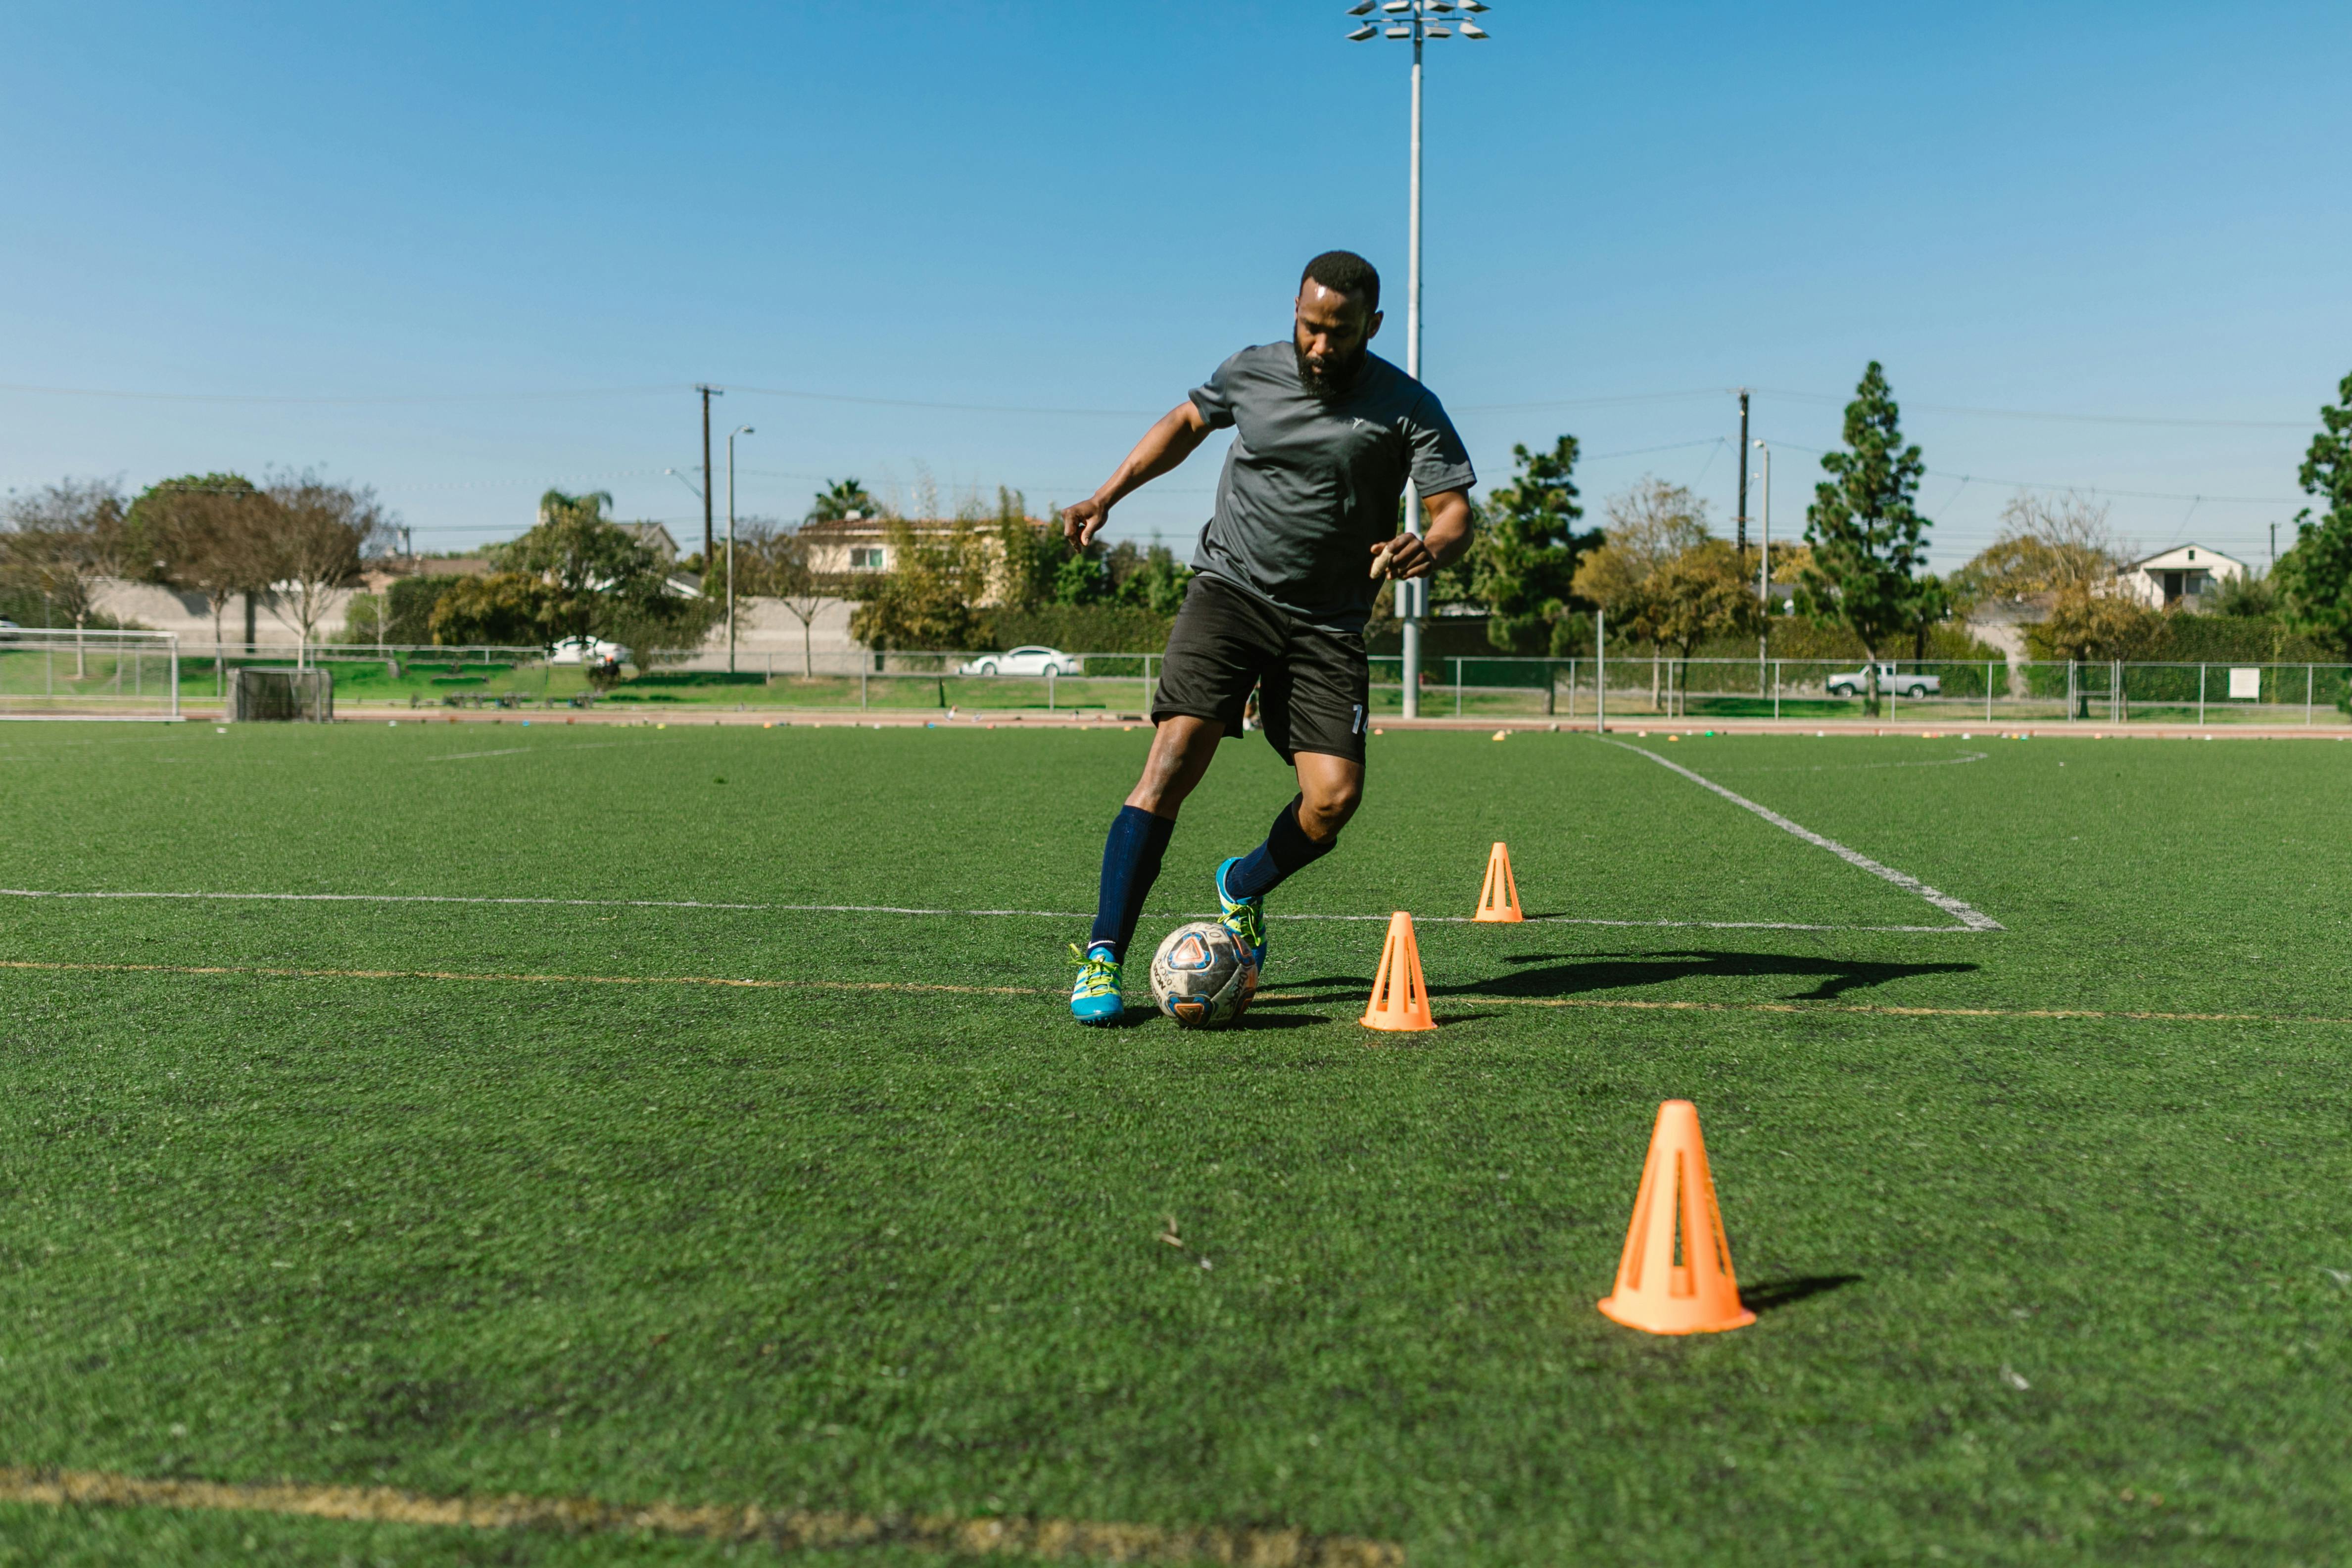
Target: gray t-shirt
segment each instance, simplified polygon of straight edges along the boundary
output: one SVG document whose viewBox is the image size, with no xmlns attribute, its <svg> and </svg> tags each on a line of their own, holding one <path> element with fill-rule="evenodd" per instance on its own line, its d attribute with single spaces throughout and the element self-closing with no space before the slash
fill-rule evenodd
<svg viewBox="0 0 2352 1568">
<path fill-rule="evenodd" d="M 1221 476 L 1214 515 L 1203 530 L 1192 563 L 1318 625 L 1350 632 L 1362 629 L 1380 585 L 1370 578 L 1370 549 L 1397 532 L 1398 505 L 1409 471 L 1423 497 L 1474 485 L 1473 465 L 1437 398 L 1394 365 L 1369 354 L 1349 391 L 1327 400 L 1304 387 L 1291 342 L 1247 348 L 1226 361 L 1191 399 L 1212 429 L 1233 427 L 1237 432 Z"/>
</svg>

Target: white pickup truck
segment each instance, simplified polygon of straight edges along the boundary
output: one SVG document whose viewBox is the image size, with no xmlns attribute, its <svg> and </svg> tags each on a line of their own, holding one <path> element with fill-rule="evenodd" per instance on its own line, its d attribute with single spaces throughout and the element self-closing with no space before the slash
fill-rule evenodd
<svg viewBox="0 0 2352 1568">
<path fill-rule="evenodd" d="M 1940 693 L 1940 679 L 1935 675 L 1899 672 L 1894 663 L 1882 662 L 1877 666 L 1877 682 L 1879 692 L 1916 698 Z M 1829 695 L 1849 697 L 1865 695 L 1869 677 L 1866 667 L 1853 672 L 1831 674 L 1824 684 Z"/>
</svg>

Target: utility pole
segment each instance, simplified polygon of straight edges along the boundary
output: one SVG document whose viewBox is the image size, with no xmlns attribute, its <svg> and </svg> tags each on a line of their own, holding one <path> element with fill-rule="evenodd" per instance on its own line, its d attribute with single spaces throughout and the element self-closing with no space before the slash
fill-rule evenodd
<svg viewBox="0 0 2352 1568">
<path fill-rule="evenodd" d="M 1352 41 L 1368 41 L 1377 37 L 1412 42 L 1412 51 L 1410 87 L 1409 256 L 1405 371 L 1412 380 L 1420 377 L 1423 229 L 1423 74 L 1424 41 L 1459 37 L 1480 41 L 1489 37 L 1472 17 L 1490 8 L 1481 0 L 1388 0 L 1379 5 L 1383 23 L 1360 20 L 1373 14 L 1376 0 L 1358 0 L 1346 13 L 1361 23 L 1346 36 Z M 1418 695 L 1422 657 L 1422 619 L 1425 611 L 1427 579 L 1398 581 L 1395 604 L 1402 625 L 1402 716 L 1418 717 Z M 1425 526 L 1418 487 L 1409 477 L 1404 490 L 1404 527 L 1412 536 L 1422 535 Z"/>
<path fill-rule="evenodd" d="M 1748 539 L 1746 509 L 1748 497 L 1748 457 L 1749 444 L 1749 390 L 1742 388 L 1738 391 L 1739 408 L 1739 450 L 1736 514 L 1736 547 L 1739 559 L 1744 560 Z"/>
<path fill-rule="evenodd" d="M 2273 521 L 2269 524 L 2269 545 L 2270 569 L 2274 571 L 2276 557 L 2276 539 L 2277 523 Z"/>
<path fill-rule="evenodd" d="M 726 601 L 729 674 L 735 674 L 737 666 L 737 623 L 735 581 L 735 534 L 736 514 L 735 486 L 735 442 L 738 435 L 754 434 L 753 427 L 746 425 L 730 432 L 727 438 L 728 468 L 727 555 L 724 587 Z M 708 580 L 708 562 L 706 559 L 706 584 Z"/>
<path fill-rule="evenodd" d="M 703 548 L 701 557 L 704 570 L 708 572 L 714 551 L 714 529 L 710 413 L 710 399 L 715 395 L 723 395 L 723 390 L 698 383 L 696 389 L 701 397 L 702 471 L 703 480 L 701 489 L 704 515 Z"/>
</svg>

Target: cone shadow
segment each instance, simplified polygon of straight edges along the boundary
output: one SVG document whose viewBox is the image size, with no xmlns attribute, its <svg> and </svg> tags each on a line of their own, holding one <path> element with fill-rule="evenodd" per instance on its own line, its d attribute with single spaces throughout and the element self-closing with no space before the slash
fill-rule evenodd
<svg viewBox="0 0 2352 1568">
<path fill-rule="evenodd" d="M 1802 1301 L 1859 1282 L 1864 1277 L 1854 1273 L 1785 1277 L 1742 1287 L 1739 1292 L 1741 1305 L 1760 1316 Z"/>
<path fill-rule="evenodd" d="M 1748 979 L 1789 977 L 1814 981 L 1812 988 L 1790 994 L 1788 1000 L 1832 1000 L 1855 989 L 1865 989 L 1919 976 L 1975 973 L 1981 966 L 1969 962 L 1895 963 L 1808 955 L 1695 950 L 1671 953 L 1603 954 L 1571 958 L 1569 955 L 1532 954 L 1506 957 L 1512 964 L 1545 966 L 1465 985 L 1432 987 L 1432 992 L 1456 996 L 1554 997 L 1665 985 L 1695 979 Z"/>
</svg>

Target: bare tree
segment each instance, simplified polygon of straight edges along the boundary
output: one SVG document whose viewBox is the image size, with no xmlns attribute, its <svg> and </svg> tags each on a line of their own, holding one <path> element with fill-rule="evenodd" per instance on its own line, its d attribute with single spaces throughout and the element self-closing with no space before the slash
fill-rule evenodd
<svg viewBox="0 0 2352 1568">
<path fill-rule="evenodd" d="M 813 675 L 813 620 L 832 598 L 814 566 L 813 545 L 795 530 L 782 530 L 764 520 L 756 520 L 746 526 L 739 525 L 737 582 L 739 593 L 774 598 L 803 628 L 803 675 Z"/>
<path fill-rule="evenodd" d="M 1968 597 L 2015 601 L 2040 595 L 2090 595 L 2107 585 L 2130 551 L 2110 528 L 2108 506 L 2071 491 L 2051 496 L 2029 491 L 2014 496 L 2002 509 L 2000 529 L 1994 542 L 1956 573 L 1956 589 Z"/>
<path fill-rule="evenodd" d="M 1607 520 L 1601 547 L 1585 553 L 1572 578 L 1572 592 L 1602 607 L 1609 621 L 1637 635 L 1650 636 L 1651 621 L 1645 615 L 1651 580 L 1656 574 L 1713 538 L 1707 524 L 1706 503 L 1687 488 L 1647 476 L 1631 488 L 1603 503 Z M 1654 705 L 1658 700 L 1656 670 L 1654 665 Z"/>
<path fill-rule="evenodd" d="M 10 499 L 5 507 L 6 533 L 0 537 L 0 570 L 13 586 L 39 595 L 47 611 L 69 617 L 78 632 L 85 627 L 103 583 L 124 574 L 129 540 L 124 497 L 116 481 L 68 479 Z M 77 678 L 84 673 L 80 643 L 77 638 Z"/>
<path fill-rule="evenodd" d="M 331 484 L 310 473 L 278 476 L 267 490 L 272 507 L 272 614 L 298 634 L 298 664 L 306 662 L 308 650 L 328 613 L 332 594 L 358 578 L 364 551 L 386 534 L 390 519 L 370 488 Z"/>
</svg>

